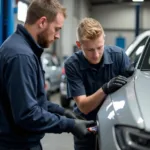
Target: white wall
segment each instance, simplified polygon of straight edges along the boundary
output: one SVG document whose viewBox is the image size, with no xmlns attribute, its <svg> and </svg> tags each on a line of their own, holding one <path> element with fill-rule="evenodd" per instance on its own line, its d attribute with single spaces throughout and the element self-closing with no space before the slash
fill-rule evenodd
<svg viewBox="0 0 150 150">
<path fill-rule="evenodd" d="M 143 6 L 141 10 L 142 16 L 142 24 L 141 24 L 143 29 L 145 30 L 146 29 L 150 29 L 150 17 L 149 19 L 150 11 L 150 3 L 146 5 L 144 5 L 144 8 Z"/>
<path fill-rule="evenodd" d="M 106 35 L 106 44 L 110 45 L 114 45 L 116 37 L 121 36 L 125 37 L 126 39 L 126 47 L 134 40 L 135 36 L 135 18 L 136 14 L 135 9 L 135 5 L 127 4 L 114 5 L 116 4 L 112 5 L 110 5 L 94 6 L 92 8 L 92 14 L 91 12 L 92 17 L 100 21 L 105 31 Z M 149 18 L 150 10 L 148 9 L 150 5 L 148 2 L 146 5 L 142 5 L 141 8 L 141 28 L 144 30 L 150 28 L 150 23 Z"/>
<path fill-rule="evenodd" d="M 80 13 L 80 19 L 83 19 L 85 17 L 89 17 L 90 15 L 90 11 L 91 7 L 89 2 L 86 0 L 79 0 L 79 10 L 78 10 Z"/>
<path fill-rule="evenodd" d="M 63 4 L 67 9 L 67 14 L 68 16 L 66 20 L 65 19 L 64 28 L 63 26 L 61 34 L 61 38 L 57 43 L 57 51 L 58 55 L 63 57 L 66 56 L 70 56 L 73 52 L 73 46 L 75 45 L 76 41 L 76 28 L 80 20 L 81 19 L 90 15 L 89 8 L 89 4 L 87 0 L 63 0 Z"/>
<path fill-rule="evenodd" d="M 100 21 L 104 27 L 109 29 L 109 28 L 116 29 L 123 29 L 121 28 L 128 29 L 134 29 L 134 6 L 130 5 L 129 6 L 119 5 L 103 5 L 101 6 L 96 6 L 92 8 L 92 16 L 97 19 L 100 20 Z"/>
</svg>

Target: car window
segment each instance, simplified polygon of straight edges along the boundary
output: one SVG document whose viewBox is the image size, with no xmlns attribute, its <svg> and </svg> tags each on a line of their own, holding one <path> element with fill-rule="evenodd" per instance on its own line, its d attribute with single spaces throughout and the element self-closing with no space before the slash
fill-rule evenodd
<svg viewBox="0 0 150 150">
<path fill-rule="evenodd" d="M 146 53 L 144 54 L 142 66 L 142 70 L 150 70 L 150 43 L 149 44 L 147 48 Z M 150 42 L 150 40 L 148 41 Z"/>
<path fill-rule="evenodd" d="M 136 63 L 134 64 L 136 64 L 141 54 L 142 53 L 145 46 L 146 42 L 148 38 L 148 36 L 146 37 L 138 44 L 130 55 L 131 56 L 129 56 L 131 61 L 134 62 Z"/>
</svg>

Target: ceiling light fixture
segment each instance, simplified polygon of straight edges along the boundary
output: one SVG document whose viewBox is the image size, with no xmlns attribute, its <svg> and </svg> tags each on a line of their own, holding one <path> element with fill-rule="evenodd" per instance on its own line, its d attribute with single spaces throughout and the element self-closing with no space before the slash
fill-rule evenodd
<svg viewBox="0 0 150 150">
<path fill-rule="evenodd" d="M 144 2 L 144 0 L 131 0 L 134 2 Z"/>
</svg>

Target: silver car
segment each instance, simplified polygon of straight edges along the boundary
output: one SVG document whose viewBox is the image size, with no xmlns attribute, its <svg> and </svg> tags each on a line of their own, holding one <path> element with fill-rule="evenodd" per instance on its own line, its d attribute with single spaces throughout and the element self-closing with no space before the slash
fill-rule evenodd
<svg viewBox="0 0 150 150">
<path fill-rule="evenodd" d="M 128 78 L 128 83 L 123 87 L 117 91 L 109 95 L 108 96 L 103 103 L 97 115 L 98 131 L 98 138 L 99 150 L 150 150 L 150 116 L 149 118 L 150 112 L 150 56 L 150 38 L 149 38 L 145 47 L 136 64 L 135 71 L 132 77 Z"/>
<path fill-rule="evenodd" d="M 50 93 L 56 91 L 58 89 L 59 89 L 60 82 L 61 78 L 61 66 L 59 65 L 54 64 L 53 60 L 52 62 L 52 57 L 50 53 L 46 52 L 44 52 L 41 57 L 41 59 L 44 71 L 45 71 L 45 80 L 46 88 L 48 96 L 49 98 Z"/>
</svg>

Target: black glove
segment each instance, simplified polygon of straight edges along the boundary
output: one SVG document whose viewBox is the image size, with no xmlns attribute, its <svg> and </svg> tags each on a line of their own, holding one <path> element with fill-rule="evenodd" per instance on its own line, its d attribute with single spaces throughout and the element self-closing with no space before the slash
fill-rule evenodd
<svg viewBox="0 0 150 150">
<path fill-rule="evenodd" d="M 116 91 L 117 90 L 127 83 L 127 78 L 122 76 L 118 76 L 113 78 L 109 81 L 109 82 L 104 84 L 102 87 L 103 90 L 105 94 L 109 94 Z"/>
<path fill-rule="evenodd" d="M 90 127 L 94 126 L 97 124 L 93 121 L 87 121 L 83 120 L 75 119 L 75 124 L 72 130 L 72 134 L 78 138 L 82 139 L 83 138 L 88 136 L 89 135 L 94 134 L 90 132 L 89 132 L 87 128 Z"/>
<path fill-rule="evenodd" d="M 68 118 L 78 119 L 87 120 L 85 118 L 79 115 L 78 115 L 70 110 L 68 109 L 67 108 L 64 112 L 64 116 L 66 116 Z"/>
</svg>

